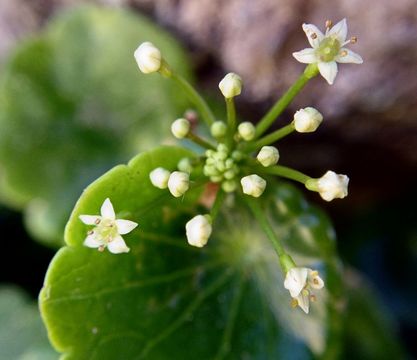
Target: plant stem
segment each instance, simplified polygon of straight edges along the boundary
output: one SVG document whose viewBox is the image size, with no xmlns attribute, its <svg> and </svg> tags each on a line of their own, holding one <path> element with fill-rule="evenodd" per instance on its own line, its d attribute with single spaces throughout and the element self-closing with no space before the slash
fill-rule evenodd
<svg viewBox="0 0 417 360">
<path fill-rule="evenodd" d="M 215 120 L 215 118 L 211 110 L 208 105 L 205 101 L 200 95 L 191 85 L 188 81 L 178 74 L 172 72 L 171 78 L 177 82 L 183 89 L 194 104 L 200 113 L 203 119 L 209 127 Z"/>
<path fill-rule="evenodd" d="M 305 184 L 305 182 L 312 178 L 298 171 L 284 166 L 276 165 L 274 166 L 268 167 L 261 169 L 262 168 L 258 168 L 265 173 L 273 175 L 277 175 L 283 177 L 300 182 L 300 183 Z"/>
<path fill-rule="evenodd" d="M 246 196 L 244 196 L 245 201 L 259 223 L 265 233 L 272 243 L 279 257 L 286 255 L 286 253 L 283 247 L 280 242 L 276 236 L 274 231 L 268 220 L 262 210 L 259 204 L 259 200 L 255 199 L 250 199 Z"/>
<path fill-rule="evenodd" d="M 210 214 L 213 222 L 217 216 L 223 203 L 225 196 L 225 192 L 221 189 L 219 189 L 216 195 L 216 198 L 212 207 Z"/>
<path fill-rule="evenodd" d="M 287 91 L 275 104 L 270 110 L 260 121 L 256 127 L 256 138 L 262 135 L 271 125 L 275 120 L 285 109 L 291 102 L 296 95 L 300 92 L 310 79 L 316 76 L 318 72 L 317 64 L 309 64 L 304 71 L 296 81 Z"/>
<path fill-rule="evenodd" d="M 253 143 L 248 145 L 246 149 L 245 150 L 249 152 L 259 149 L 264 146 L 272 144 L 291 133 L 295 130 L 293 123 L 291 123 L 273 132 Z"/>
<path fill-rule="evenodd" d="M 186 137 L 187 138 L 197 144 L 204 148 L 215 150 L 216 149 L 215 146 L 210 143 L 197 135 L 191 132 L 189 132 Z"/>
<path fill-rule="evenodd" d="M 236 112 L 235 108 L 234 99 L 232 98 L 226 98 L 227 115 L 228 127 L 228 145 L 231 146 L 233 145 L 233 139 L 236 129 Z"/>
</svg>

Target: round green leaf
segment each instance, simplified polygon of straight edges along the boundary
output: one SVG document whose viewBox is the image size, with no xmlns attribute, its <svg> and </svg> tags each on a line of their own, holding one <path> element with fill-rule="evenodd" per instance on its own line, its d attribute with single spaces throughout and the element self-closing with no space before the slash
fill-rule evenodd
<svg viewBox="0 0 417 360">
<path fill-rule="evenodd" d="M 333 309 L 338 292 L 329 279 L 339 279 L 333 247 L 333 233 L 327 219 L 317 210 L 309 206 L 292 187 L 285 184 L 277 185 L 277 189 L 259 199 L 278 233 L 295 235 L 286 239 L 287 244 L 302 249 L 302 244 L 309 244 L 307 251 L 298 251 L 295 255 L 302 265 L 313 265 L 321 270 L 329 284 L 326 290 L 317 293 L 318 301 L 312 305 L 310 314 L 306 315 L 299 309 L 291 309 L 289 293 L 284 288 L 276 254 L 248 211 L 242 207 L 241 200 L 228 201 L 214 224 L 214 231 L 205 249 L 193 248 L 186 243 L 184 224 L 197 213 L 205 213 L 193 206 L 196 194 L 187 193 L 183 199 L 175 199 L 165 190 L 159 190 L 151 185 L 147 174 L 158 165 L 172 170 L 180 158 L 186 156 L 185 150 L 174 148 L 161 148 L 140 155 L 125 166 L 118 166 L 88 187 L 78 202 L 67 226 L 66 239 L 68 246 L 59 251 L 49 269 L 40 298 L 41 311 L 54 347 L 68 359 L 243 359 L 310 358 L 311 352 L 324 355 L 331 346 L 338 346 L 336 332 L 330 343 L 328 334 L 334 323 L 340 323 L 339 313 Z M 87 248 L 82 245 L 87 229 L 77 217 L 81 214 L 97 214 L 105 197 L 110 197 L 119 217 L 139 222 L 139 227 L 124 237 L 131 250 L 128 254 L 116 255 Z M 303 231 L 296 231 L 300 224 L 304 226 Z M 292 211 L 291 216 L 285 209 Z"/>
</svg>

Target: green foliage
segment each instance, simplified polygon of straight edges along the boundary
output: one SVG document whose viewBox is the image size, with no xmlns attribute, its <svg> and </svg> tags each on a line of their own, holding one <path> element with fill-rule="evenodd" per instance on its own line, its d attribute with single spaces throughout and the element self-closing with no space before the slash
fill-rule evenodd
<svg viewBox="0 0 417 360">
<path fill-rule="evenodd" d="M 57 355 L 50 346 L 36 305 L 29 302 L 21 291 L 10 287 L 0 287 L 0 359 L 31 360 L 49 360 L 56 359 Z"/>
<path fill-rule="evenodd" d="M 294 188 L 280 183 L 277 190 L 263 195 L 262 204 L 277 232 L 301 264 L 320 268 L 326 275 L 327 289 L 317 293 L 318 301 L 313 304 L 309 316 L 298 309 L 291 309 L 289 292 L 284 288 L 276 254 L 267 239 L 238 199 L 227 205 L 216 221 L 213 235 L 204 249 L 193 248 L 186 243 L 184 225 L 197 211 L 190 203 L 200 192 L 189 193 L 182 199 L 175 199 L 165 190 L 160 190 L 152 186 L 148 178 L 149 172 L 158 165 L 173 170 L 178 160 L 188 154 L 185 150 L 177 148 L 161 148 L 139 155 L 126 166 L 118 166 L 89 186 L 78 201 L 66 229 L 66 247 L 60 250 L 50 266 L 40 298 L 41 311 L 48 328 L 50 338 L 55 348 L 65 354 L 65 359 L 241 359 L 310 358 L 311 353 L 324 354 L 340 346 L 339 329 L 333 324 L 340 324 L 340 315 L 333 305 L 338 301 L 340 280 L 335 259 L 333 232 L 328 221 L 320 211 L 309 206 Z M 131 253 L 116 255 L 87 248 L 82 245 L 87 229 L 77 217 L 81 214 L 96 214 L 106 196 L 110 198 L 120 218 L 126 218 L 139 222 L 139 227 L 125 237 Z M 326 342 L 332 330 L 331 344 Z"/>
<path fill-rule="evenodd" d="M 64 225 L 68 218 L 72 206 L 84 187 L 115 164 L 125 161 L 138 152 L 160 143 L 169 133 L 169 123 L 184 111 L 188 102 L 175 86 L 158 75 L 144 76 L 140 74 L 132 54 L 140 42 L 150 40 L 163 50 L 165 57 L 179 73 L 189 77 L 189 65 L 177 43 L 167 34 L 144 18 L 129 13 L 125 11 L 91 7 L 83 7 L 58 16 L 44 32 L 20 45 L 2 71 L 0 82 L 0 198 L 10 205 L 25 208 L 26 222 L 33 234 L 42 240 L 57 244 L 61 243 Z"/>
</svg>

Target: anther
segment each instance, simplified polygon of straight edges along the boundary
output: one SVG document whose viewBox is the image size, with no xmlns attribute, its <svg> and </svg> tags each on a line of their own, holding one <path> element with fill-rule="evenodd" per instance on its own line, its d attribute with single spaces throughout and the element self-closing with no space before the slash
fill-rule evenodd
<svg viewBox="0 0 417 360">
<path fill-rule="evenodd" d="M 357 43 L 358 39 L 356 36 L 352 36 L 350 39 L 350 43 L 353 44 Z"/>
<path fill-rule="evenodd" d="M 95 233 L 93 232 L 95 231 L 91 230 L 87 232 L 87 235 L 92 235 Z"/>
<path fill-rule="evenodd" d="M 319 284 L 319 282 L 317 278 L 314 278 L 313 281 L 314 284 L 317 285 Z"/>
<path fill-rule="evenodd" d="M 310 297 L 310 301 L 312 302 L 316 302 L 317 299 L 315 295 L 313 294 L 311 294 Z"/>
<path fill-rule="evenodd" d="M 98 251 L 103 252 L 105 248 L 102 244 L 101 246 L 98 247 Z"/>
<path fill-rule="evenodd" d="M 295 300 L 294 297 L 291 301 L 291 306 L 292 308 L 296 308 L 298 306 L 298 302 L 296 298 Z"/>
<path fill-rule="evenodd" d="M 330 20 L 326 20 L 325 25 L 326 28 L 331 28 L 333 26 L 333 22 Z"/>
<path fill-rule="evenodd" d="M 97 218 L 94 222 L 96 225 L 100 224 L 101 220 L 102 219 Z"/>
<path fill-rule="evenodd" d="M 317 39 L 317 37 L 318 37 L 316 33 L 313 33 L 310 35 L 311 39 L 315 40 L 313 39 Z"/>
</svg>

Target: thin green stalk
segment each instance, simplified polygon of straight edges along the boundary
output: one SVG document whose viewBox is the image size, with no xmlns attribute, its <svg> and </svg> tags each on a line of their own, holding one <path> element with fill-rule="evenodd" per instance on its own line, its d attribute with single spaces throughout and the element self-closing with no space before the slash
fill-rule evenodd
<svg viewBox="0 0 417 360">
<path fill-rule="evenodd" d="M 193 88 L 189 82 L 178 74 L 172 72 L 171 78 L 177 82 L 183 89 L 194 104 L 200 113 L 203 119 L 206 123 L 209 126 L 216 120 L 211 110 L 208 105 L 198 92 Z"/>
<path fill-rule="evenodd" d="M 300 182 L 300 183 L 305 184 L 307 180 L 311 179 L 312 178 L 298 171 L 284 166 L 276 165 L 275 166 L 260 168 L 258 169 L 267 174 L 275 175 L 283 177 Z"/>
<path fill-rule="evenodd" d="M 255 142 L 251 144 L 249 144 L 245 150 L 249 152 L 262 148 L 263 146 L 270 145 L 274 143 L 280 139 L 288 135 L 294 131 L 295 129 L 293 123 L 291 123 L 271 133 Z"/>
<path fill-rule="evenodd" d="M 209 149 L 215 150 L 216 149 L 214 145 L 203 139 L 197 135 L 193 133 L 189 132 L 186 137 L 190 140 L 194 142 L 204 148 Z"/>
<path fill-rule="evenodd" d="M 285 109 L 289 105 L 296 95 L 300 92 L 310 79 L 316 76 L 318 72 L 317 64 L 309 64 L 304 71 L 296 81 L 287 91 L 275 104 L 270 110 L 260 121 L 256 127 L 256 131 L 255 138 L 257 138 L 263 134 L 271 125 L 275 120 Z"/>
<path fill-rule="evenodd" d="M 272 243 L 279 257 L 285 256 L 286 254 L 285 250 L 276 236 L 274 231 L 262 210 L 259 204 L 259 200 L 255 199 L 251 199 L 245 195 L 244 198 L 248 206 L 257 220 L 269 239 Z"/>
<path fill-rule="evenodd" d="M 233 143 L 233 139 L 236 129 L 236 111 L 235 109 L 234 98 L 226 98 L 227 115 L 228 127 L 228 144 L 230 147 Z"/>
<path fill-rule="evenodd" d="M 225 198 L 225 194 L 227 194 L 221 189 L 219 189 L 216 195 L 216 198 L 212 207 L 210 214 L 211 217 L 213 222 L 217 216 L 220 210 L 222 205 Z"/>
</svg>

